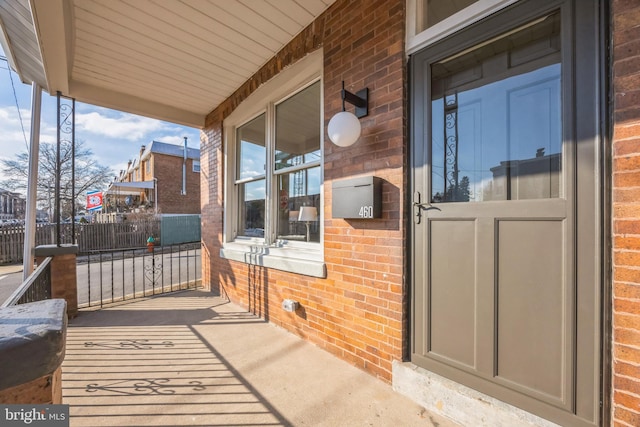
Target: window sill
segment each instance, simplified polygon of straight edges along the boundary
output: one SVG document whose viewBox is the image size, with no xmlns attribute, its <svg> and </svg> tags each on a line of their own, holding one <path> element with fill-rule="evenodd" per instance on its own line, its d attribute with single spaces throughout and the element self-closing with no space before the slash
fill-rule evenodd
<svg viewBox="0 0 640 427">
<path fill-rule="evenodd" d="M 308 276 L 323 278 L 327 276 L 325 263 L 317 259 L 317 254 L 310 252 L 306 257 L 302 257 L 300 249 L 274 248 L 262 245 L 250 245 L 233 243 L 226 245 L 220 249 L 220 258 L 242 262 L 251 265 L 256 265 Z"/>
</svg>

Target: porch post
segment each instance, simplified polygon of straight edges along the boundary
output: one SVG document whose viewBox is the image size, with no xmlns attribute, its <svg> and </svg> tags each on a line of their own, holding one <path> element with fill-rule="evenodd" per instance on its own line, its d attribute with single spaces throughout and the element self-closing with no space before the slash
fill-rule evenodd
<svg viewBox="0 0 640 427">
<path fill-rule="evenodd" d="M 41 114 L 41 101 L 42 89 L 36 82 L 32 82 L 31 119 L 29 157 L 27 192 L 27 199 L 25 209 L 25 231 L 23 255 L 23 281 L 25 281 L 32 272 L 34 265 L 34 256 L 36 225 L 36 210 L 38 170 Z"/>
</svg>

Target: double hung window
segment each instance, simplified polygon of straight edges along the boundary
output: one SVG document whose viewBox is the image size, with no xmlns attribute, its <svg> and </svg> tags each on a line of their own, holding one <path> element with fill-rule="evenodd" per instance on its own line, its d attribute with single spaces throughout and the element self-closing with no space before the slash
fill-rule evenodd
<svg viewBox="0 0 640 427">
<path fill-rule="evenodd" d="M 320 144 L 322 127 L 321 112 L 321 81 L 315 81 L 276 102 L 267 102 L 263 111 L 236 127 L 232 151 L 235 158 L 235 171 L 233 191 L 235 195 L 235 218 L 230 218 L 233 222 L 233 239 L 237 242 L 248 241 L 276 247 L 298 246 L 311 248 L 320 242 L 321 190 L 322 177 Z"/>
</svg>

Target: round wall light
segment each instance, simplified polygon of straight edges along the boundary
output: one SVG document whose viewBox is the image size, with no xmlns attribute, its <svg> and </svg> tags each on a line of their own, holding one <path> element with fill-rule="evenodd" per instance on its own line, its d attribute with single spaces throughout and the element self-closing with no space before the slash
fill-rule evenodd
<svg viewBox="0 0 640 427">
<path fill-rule="evenodd" d="M 361 133 L 361 125 L 358 118 L 368 115 L 368 88 L 363 89 L 354 94 L 344 89 L 344 81 L 343 80 L 341 93 L 342 101 L 342 111 L 334 115 L 330 120 L 327 128 L 329 139 L 336 145 L 342 147 L 347 147 L 353 145 L 358 139 Z M 355 114 L 346 111 L 345 106 L 345 101 L 355 106 Z"/>
<path fill-rule="evenodd" d="M 359 139 L 361 132 L 361 125 L 358 118 L 351 112 L 342 111 L 333 116 L 329 122 L 328 127 L 328 135 L 330 140 L 336 145 L 342 147 L 347 147 L 352 145 Z"/>
</svg>

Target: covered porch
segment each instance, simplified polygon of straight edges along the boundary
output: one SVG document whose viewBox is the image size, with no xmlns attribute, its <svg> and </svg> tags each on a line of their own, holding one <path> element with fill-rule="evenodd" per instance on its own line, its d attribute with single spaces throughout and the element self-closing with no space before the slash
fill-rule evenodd
<svg viewBox="0 0 640 427">
<path fill-rule="evenodd" d="M 187 291 L 133 302 L 97 311 L 82 311 L 70 322 L 62 378 L 63 402 L 70 405 L 71 426 L 116 426 L 168 425 L 211 426 L 280 426 L 301 425 L 322 426 L 385 425 L 410 426 L 455 426 L 452 422 L 425 410 L 407 398 L 395 393 L 389 385 L 287 332 L 270 324 L 223 298 L 204 291 Z"/>
</svg>

